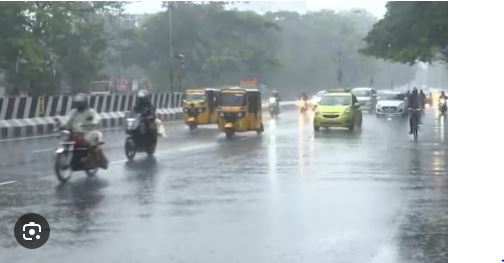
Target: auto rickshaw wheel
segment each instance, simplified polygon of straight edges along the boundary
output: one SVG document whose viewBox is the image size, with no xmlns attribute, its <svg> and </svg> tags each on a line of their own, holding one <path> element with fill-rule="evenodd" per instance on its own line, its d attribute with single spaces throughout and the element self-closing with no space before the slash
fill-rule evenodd
<svg viewBox="0 0 504 263">
<path fill-rule="evenodd" d="M 234 130 L 227 130 L 225 131 L 226 137 L 227 139 L 231 139 L 232 138 L 234 134 Z"/>
<path fill-rule="evenodd" d="M 258 128 L 257 132 L 258 135 L 262 134 L 263 131 L 264 133 L 264 127 L 262 122 L 261 125 L 259 129 Z"/>
</svg>

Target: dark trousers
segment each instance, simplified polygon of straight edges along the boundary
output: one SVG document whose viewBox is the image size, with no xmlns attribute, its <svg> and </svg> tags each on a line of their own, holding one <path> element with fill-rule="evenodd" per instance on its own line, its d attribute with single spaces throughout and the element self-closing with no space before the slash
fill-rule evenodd
<svg viewBox="0 0 504 263">
<path fill-rule="evenodd" d="M 411 112 L 410 110 L 410 131 L 412 132 L 414 129 L 416 124 L 417 126 L 420 121 L 421 113 L 421 111 L 412 110 Z"/>
</svg>

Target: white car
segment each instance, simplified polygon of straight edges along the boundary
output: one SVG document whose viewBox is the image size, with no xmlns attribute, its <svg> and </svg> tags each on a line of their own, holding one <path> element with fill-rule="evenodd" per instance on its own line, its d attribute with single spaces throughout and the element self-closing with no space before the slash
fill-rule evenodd
<svg viewBox="0 0 504 263">
<path fill-rule="evenodd" d="M 352 94 L 357 97 L 357 100 L 362 111 L 367 111 L 371 114 L 375 108 L 376 102 L 377 93 L 375 89 L 374 88 L 364 87 L 356 87 L 358 88 L 353 88 L 351 91 Z"/>
<path fill-rule="evenodd" d="M 405 94 L 399 92 L 391 91 L 381 93 L 378 97 L 375 112 L 377 117 L 400 117 L 407 116 L 408 112 L 407 100 Z"/>
</svg>

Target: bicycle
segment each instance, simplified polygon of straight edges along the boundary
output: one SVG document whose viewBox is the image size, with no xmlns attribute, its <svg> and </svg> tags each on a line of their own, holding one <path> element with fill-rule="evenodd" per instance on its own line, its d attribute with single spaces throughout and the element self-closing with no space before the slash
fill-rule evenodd
<svg viewBox="0 0 504 263">
<path fill-rule="evenodd" d="M 419 120 L 422 109 L 414 109 L 410 108 L 410 126 L 412 130 L 412 133 L 415 141 L 418 140 L 418 132 Z"/>
</svg>

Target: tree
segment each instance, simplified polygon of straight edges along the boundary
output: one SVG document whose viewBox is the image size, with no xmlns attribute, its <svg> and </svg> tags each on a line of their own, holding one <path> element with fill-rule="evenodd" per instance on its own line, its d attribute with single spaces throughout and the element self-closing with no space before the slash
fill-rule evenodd
<svg viewBox="0 0 504 263">
<path fill-rule="evenodd" d="M 258 77 L 268 74 L 277 67 L 275 38 L 278 30 L 274 23 L 253 12 L 242 12 L 225 10 L 222 3 L 197 4 L 189 2 L 185 3 L 178 2 L 170 4 L 172 18 L 173 54 L 183 54 L 187 66 L 183 69 L 174 61 L 170 62 L 170 29 L 168 12 L 161 12 L 153 16 L 140 26 L 140 31 L 137 35 L 141 37 L 130 46 L 129 52 L 125 53 L 125 62 L 140 64 L 157 91 L 167 91 L 170 83 L 170 65 L 174 66 L 173 71 L 175 76 L 183 76 L 184 87 L 193 86 L 208 86 L 237 83 L 240 78 L 254 76 Z"/>
<path fill-rule="evenodd" d="M 11 93 L 27 92 L 32 95 L 50 94 L 58 91 L 60 80 L 67 80 L 75 91 L 85 90 L 89 81 L 93 79 L 102 65 L 103 58 L 102 54 L 105 49 L 106 44 L 103 32 L 102 17 L 106 14 L 120 11 L 123 3 L 119 2 L 2 2 L 0 8 L 2 27 L 8 29 L 1 32 L 0 53 L 7 55 L 0 56 L 0 67 L 7 69 L 7 77 L 11 87 Z"/>
<path fill-rule="evenodd" d="M 396 62 L 413 64 L 418 61 L 427 62 L 431 62 L 439 60 L 448 63 L 448 2 L 444 1 L 434 2 L 425 2 L 388 2 L 385 17 L 376 23 L 364 39 L 368 45 L 360 51 L 364 54 Z"/>
</svg>

